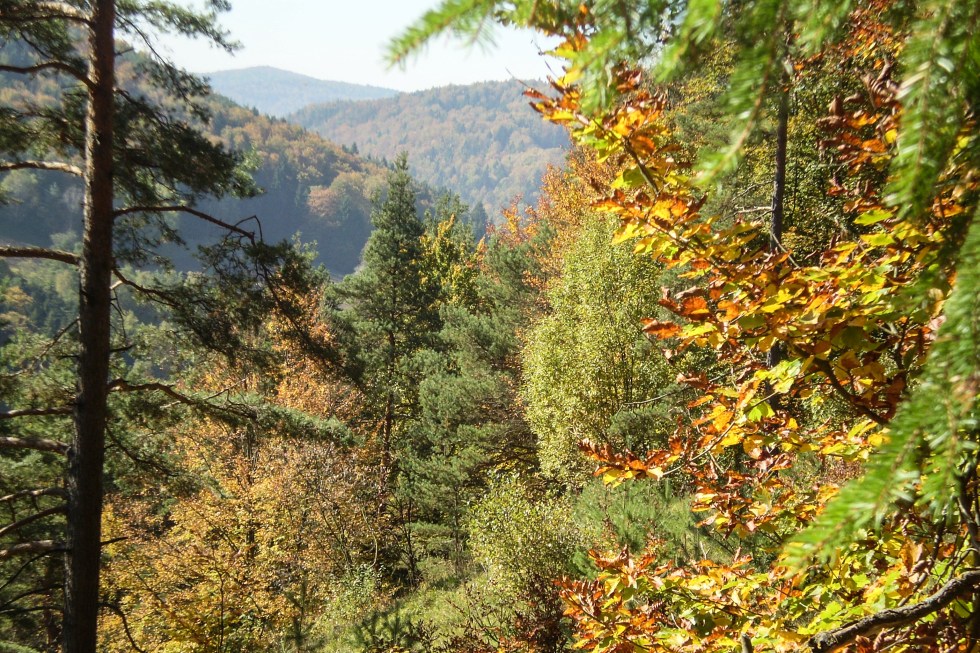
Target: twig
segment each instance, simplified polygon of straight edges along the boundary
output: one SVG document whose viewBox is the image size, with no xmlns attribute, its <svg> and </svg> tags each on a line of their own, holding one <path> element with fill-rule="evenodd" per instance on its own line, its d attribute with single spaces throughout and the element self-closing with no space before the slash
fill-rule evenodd
<svg viewBox="0 0 980 653">
<path fill-rule="evenodd" d="M 63 514 L 67 510 L 66 505 L 63 504 L 58 506 L 44 510 L 11 523 L 0 528 L 0 537 L 6 535 L 34 522 L 55 514 Z"/>
</svg>

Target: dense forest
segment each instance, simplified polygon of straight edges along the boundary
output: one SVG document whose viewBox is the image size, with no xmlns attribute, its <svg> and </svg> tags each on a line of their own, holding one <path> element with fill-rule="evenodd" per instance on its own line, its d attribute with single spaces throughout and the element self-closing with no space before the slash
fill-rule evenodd
<svg viewBox="0 0 980 653">
<path fill-rule="evenodd" d="M 401 152 L 407 152 L 414 176 L 433 187 L 452 189 L 473 207 L 481 206 L 492 215 L 510 206 L 516 197 L 532 203 L 538 196 L 538 182 L 549 164 L 559 164 L 568 146 L 568 136 L 562 128 L 542 121 L 529 107 L 523 92 L 526 83 L 514 80 L 459 86 L 455 85 L 398 95 L 390 98 L 356 102 L 338 102 L 309 106 L 287 116 L 287 120 L 317 133 L 330 141 L 357 148 L 360 153 L 391 160 Z M 544 82 L 526 82 L 533 86 L 544 86 Z"/>
<path fill-rule="evenodd" d="M 209 96 L 207 86 L 155 56 L 119 55 L 145 24 L 226 44 L 215 18 L 170 3 L 12 1 L 0 4 L 3 215 L 0 261 L 0 651 L 423 653 L 683 653 L 973 651 L 980 645 L 980 293 L 980 5 L 954 0 L 578 3 L 525 1 L 443 2 L 391 43 L 390 58 L 400 60 L 446 32 L 476 41 L 491 22 L 557 36 L 565 75 L 527 97 L 543 120 L 566 129 L 575 146 L 540 179 L 536 202 L 507 209 L 483 233 L 480 212 L 449 191 L 437 196 L 414 180 L 410 153 L 381 166 Z M 357 269 L 340 279 L 315 264 L 315 252 L 265 214 L 258 186 L 293 192 L 310 216 L 367 215 Z"/>
</svg>

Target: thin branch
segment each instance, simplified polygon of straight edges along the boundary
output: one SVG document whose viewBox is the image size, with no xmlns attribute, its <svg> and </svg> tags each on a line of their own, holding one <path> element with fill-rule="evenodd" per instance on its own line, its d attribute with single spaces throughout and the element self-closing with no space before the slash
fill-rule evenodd
<svg viewBox="0 0 980 653">
<path fill-rule="evenodd" d="M 58 506 L 41 511 L 18 520 L 0 528 L 0 538 L 34 522 L 55 514 L 65 514 L 68 508 L 63 504 Z"/>
<path fill-rule="evenodd" d="M 63 455 L 66 455 L 69 449 L 69 444 L 55 440 L 40 438 L 24 438 L 6 437 L 0 437 L 0 448 L 20 448 L 51 452 Z"/>
<path fill-rule="evenodd" d="M 198 402 L 191 398 L 176 391 L 172 386 L 157 382 L 138 384 L 131 384 L 127 381 L 123 379 L 117 379 L 110 382 L 109 387 L 109 391 L 124 392 L 159 391 L 167 395 L 179 402 L 190 405 L 197 405 Z"/>
<path fill-rule="evenodd" d="M 120 217 L 128 214 L 139 213 L 185 213 L 209 223 L 245 237 L 254 242 L 256 237 L 254 232 L 248 231 L 235 224 L 229 223 L 196 209 L 187 206 L 175 205 L 173 206 L 136 206 L 119 209 L 114 212 L 114 217 Z"/>
<path fill-rule="evenodd" d="M 7 549 L 0 549 L 0 561 L 16 556 L 43 553 L 60 552 L 66 550 L 63 544 L 52 540 L 42 540 L 17 544 Z"/>
<path fill-rule="evenodd" d="M 67 498 L 67 492 L 61 488 L 54 487 L 45 489 L 33 490 L 25 490 L 0 497 L 0 503 L 9 503 L 24 498 L 36 498 L 44 496 L 54 496 L 62 498 Z"/>
<path fill-rule="evenodd" d="M 62 172 L 80 177 L 84 176 L 83 170 L 77 166 L 62 162 L 35 160 L 26 160 L 24 161 L 14 161 L 0 162 L 0 172 L 24 169 L 44 170 Z"/>
<path fill-rule="evenodd" d="M 73 406 L 58 406 L 56 407 L 44 408 L 24 409 L 14 410 L 0 413 L 0 420 L 5 419 L 10 419 L 24 417 L 62 415 L 70 415 L 73 410 Z"/>
<path fill-rule="evenodd" d="M 166 293 L 157 289 L 146 287 L 135 282 L 126 277 L 119 268 L 114 268 L 113 273 L 117 278 L 119 284 L 129 287 L 140 293 L 154 297 L 168 307 L 175 307 L 174 299 Z M 113 287 L 114 290 L 116 284 Z"/>
<path fill-rule="evenodd" d="M 812 653 L 831 653 L 852 642 L 858 637 L 871 635 L 885 629 L 903 626 L 917 621 L 944 608 L 958 598 L 975 592 L 980 584 L 980 570 L 971 570 L 956 578 L 949 581 L 930 597 L 919 603 L 899 608 L 884 610 L 836 629 L 813 636 L 809 641 L 808 645 Z"/>
<path fill-rule="evenodd" d="M 248 419 L 254 419 L 256 415 L 254 410 L 209 404 L 207 399 L 200 399 L 185 395 L 175 390 L 173 386 L 157 382 L 137 384 L 132 384 L 123 379 L 117 379 L 109 382 L 109 390 L 116 392 L 143 392 L 154 391 L 161 392 L 174 399 L 176 403 L 184 404 L 204 410 L 227 413 Z"/>
<path fill-rule="evenodd" d="M 122 623 L 125 634 L 132 648 L 139 653 L 147 653 L 145 649 L 141 648 L 137 643 L 134 638 L 129 627 L 128 620 L 123 610 L 118 605 L 103 602 L 101 605 L 113 612 L 119 617 Z"/>
<path fill-rule="evenodd" d="M 58 589 L 59 585 L 53 584 L 48 586 L 38 587 L 24 591 L 12 597 L 4 602 L 0 607 L 0 613 L 20 612 L 22 610 L 13 610 L 9 607 L 18 601 L 31 596 L 48 594 L 54 590 Z"/>
<path fill-rule="evenodd" d="M 840 382 L 828 361 L 817 358 L 815 358 L 814 362 L 838 393 L 863 415 L 879 425 L 886 425 L 889 421 L 873 411 L 865 405 Z"/>
<path fill-rule="evenodd" d="M 63 251 L 36 247 L 14 247 L 0 246 L 0 258 L 37 258 L 58 261 L 72 265 L 78 265 L 79 261 L 79 257 L 72 253 Z"/>
<path fill-rule="evenodd" d="M 0 592 L 1 592 L 14 583 L 22 573 L 32 566 L 37 561 L 46 556 L 42 553 L 22 563 L 18 569 L 14 573 L 7 577 L 5 581 L 0 586 Z"/>
</svg>

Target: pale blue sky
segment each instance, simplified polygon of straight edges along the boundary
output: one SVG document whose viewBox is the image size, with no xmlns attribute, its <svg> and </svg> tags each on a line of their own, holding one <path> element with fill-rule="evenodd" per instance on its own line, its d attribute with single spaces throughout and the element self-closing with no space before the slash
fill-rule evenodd
<svg viewBox="0 0 980 653">
<path fill-rule="evenodd" d="M 285 69 L 323 79 L 381 86 L 409 91 L 455 83 L 463 84 L 486 80 L 544 78 L 549 74 L 548 62 L 536 53 L 549 45 L 533 33 L 502 29 L 495 32 L 496 46 L 483 51 L 480 46 L 469 47 L 457 41 L 435 43 L 403 69 L 386 69 L 383 57 L 388 40 L 436 4 L 436 0 L 232 0 L 232 11 L 223 15 L 221 22 L 244 47 L 233 56 L 194 41 L 163 39 L 163 48 L 177 63 L 194 72 L 201 72 L 266 65 Z"/>
</svg>

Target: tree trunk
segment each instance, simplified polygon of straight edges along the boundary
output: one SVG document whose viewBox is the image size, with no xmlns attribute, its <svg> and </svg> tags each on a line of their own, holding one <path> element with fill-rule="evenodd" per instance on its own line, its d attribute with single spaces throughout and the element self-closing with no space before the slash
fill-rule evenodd
<svg viewBox="0 0 980 653">
<path fill-rule="evenodd" d="M 781 87 L 777 117 L 774 183 L 772 201 L 772 218 L 769 247 L 771 252 L 778 252 L 782 250 L 782 244 L 786 178 L 789 100 L 789 89 Z M 783 79 L 788 83 L 783 74 Z"/>
<path fill-rule="evenodd" d="M 777 254 L 783 250 L 783 231 L 785 196 L 787 160 L 789 101 L 788 75 L 784 71 L 781 77 L 781 84 L 777 120 L 774 185 L 772 199 L 772 219 L 770 233 L 769 249 L 773 254 Z M 783 347 L 777 343 L 769 350 L 767 364 L 771 368 L 777 365 L 783 358 Z"/>
<path fill-rule="evenodd" d="M 68 454 L 68 549 L 66 557 L 65 611 L 63 637 L 65 653 L 95 653 L 97 643 L 104 458 L 110 348 L 111 273 L 113 261 L 112 231 L 113 209 L 114 33 L 115 0 L 96 0 L 93 4 L 90 38 L 89 93 L 86 121 L 85 166 L 85 193 L 82 255 L 80 260 L 79 319 L 80 350 L 79 355 L 74 439 Z"/>
</svg>

